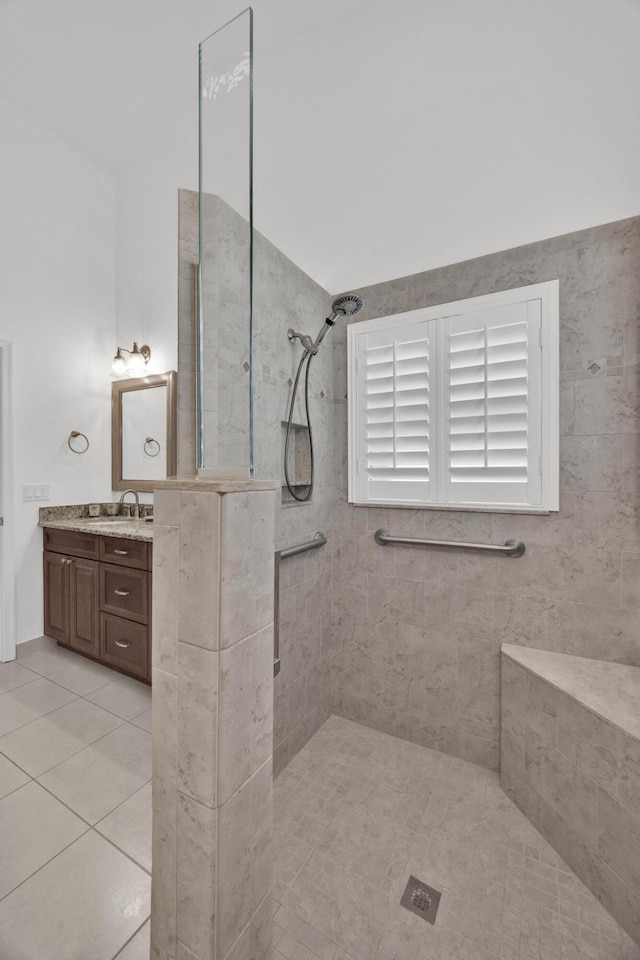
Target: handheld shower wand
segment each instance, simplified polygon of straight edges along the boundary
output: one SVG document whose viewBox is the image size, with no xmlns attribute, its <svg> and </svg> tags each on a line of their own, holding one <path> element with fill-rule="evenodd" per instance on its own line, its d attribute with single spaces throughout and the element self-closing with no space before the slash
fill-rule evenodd
<svg viewBox="0 0 640 960">
<path fill-rule="evenodd" d="M 332 314 L 326 318 L 324 323 L 317 335 L 315 341 L 312 341 L 310 336 L 299 333 L 290 328 L 287 333 L 289 342 L 293 343 L 295 339 L 299 339 L 304 349 L 314 357 L 317 353 L 319 348 L 337 319 L 342 316 L 348 316 L 356 314 L 362 309 L 363 301 L 355 295 L 350 295 L 337 298 L 332 305 Z"/>
<path fill-rule="evenodd" d="M 327 317 L 314 342 L 309 335 L 297 332 L 290 328 L 287 333 L 290 344 L 299 339 L 304 351 L 299 363 L 293 386 L 287 423 L 284 457 L 284 472 L 287 489 L 295 501 L 304 502 L 310 500 L 314 485 L 314 459 L 313 440 L 309 406 L 309 376 L 311 360 L 315 357 L 323 341 L 339 317 L 354 315 L 362 309 L 363 301 L 355 295 L 348 295 L 337 298 L 333 303 L 331 315 Z M 310 477 L 306 492 L 300 495 L 291 482 L 289 472 L 289 454 L 290 440 L 294 410 L 301 373 L 305 360 L 307 363 L 305 377 L 305 411 L 309 443 L 310 459 Z"/>
</svg>

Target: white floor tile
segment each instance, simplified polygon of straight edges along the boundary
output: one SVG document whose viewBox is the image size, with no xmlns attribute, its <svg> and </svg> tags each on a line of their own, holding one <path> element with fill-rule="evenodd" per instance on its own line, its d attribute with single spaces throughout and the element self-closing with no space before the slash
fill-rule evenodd
<svg viewBox="0 0 640 960">
<path fill-rule="evenodd" d="M 117 956 L 116 960 L 149 960 L 150 954 L 150 922 L 147 922 L 130 942 L 124 948 Z"/>
<path fill-rule="evenodd" d="M 111 960 L 147 918 L 150 911 L 150 877 L 94 831 L 89 831 L 0 902 L 0 957 L 14 960 Z"/>
<path fill-rule="evenodd" d="M 151 868 L 151 848 L 152 844 L 151 827 L 152 823 L 151 784 L 149 783 L 131 796 L 96 825 L 96 829 L 149 872 Z"/>
<path fill-rule="evenodd" d="M 23 657 L 19 660 L 21 665 L 30 669 L 42 676 L 46 676 L 60 670 L 66 665 L 72 665 L 78 662 L 79 656 L 71 651 L 56 645 L 49 647 Z"/>
<path fill-rule="evenodd" d="M 39 777 L 39 782 L 90 823 L 95 824 L 145 784 L 151 778 L 151 735 L 137 727 L 126 723 L 114 731 Z"/>
<path fill-rule="evenodd" d="M 29 776 L 4 756 L 0 755 L 0 798 L 4 797 L 29 781 Z"/>
<path fill-rule="evenodd" d="M 16 645 L 16 657 L 20 659 L 41 650 L 49 650 L 57 647 L 57 643 L 53 638 L 45 636 L 41 636 Z"/>
<path fill-rule="evenodd" d="M 133 718 L 130 722 L 140 727 L 150 733 L 152 730 L 152 712 L 150 708 L 143 713 Z"/>
<path fill-rule="evenodd" d="M 4 798 L 0 802 L 0 849 L 2 853 L 2 867 L 0 871 L 0 898 L 7 894 L 87 830 L 87 825 L 36 783 L 32 781 Z"/>
<path fill-rule="evenodd" d="M 0 752 L 7 756 L 34 778 L 70 757 L 120 726 L 124 722 L 107 711 L 83 699 L 78 699 L 34 721 L 0 737 Z"/>
<path fill-rule="evenodd" d="M 10 691 L 34 680 L 38 679 L 39 675 L 25 667 L 17 661 L 13 661 L 0 664 L 0 694 Z"/>
<path fill-rule="evenodd" d="M 118 680 L 120 674 L 106 666 L 77 655 L 73 655 L 73 660 L 65 663 L 48 675 L 51 680 L 81 696 L 85 696 L 101 687 Z"/>
<path fill-rule="evenodd" d="M 74 694 L 44 678 L 40 677 L 14 690 L 0 695 L 0 736 L 41 717 L 76 699 Z"/>
<path fill-rule="evenodd" d="M 151 705 L 151 688 L 137 680 L 126 677 L 122 678 L 87 695 L 88 699 L 126 720 L 130 720 L 148 710 Z"/>
</svg>

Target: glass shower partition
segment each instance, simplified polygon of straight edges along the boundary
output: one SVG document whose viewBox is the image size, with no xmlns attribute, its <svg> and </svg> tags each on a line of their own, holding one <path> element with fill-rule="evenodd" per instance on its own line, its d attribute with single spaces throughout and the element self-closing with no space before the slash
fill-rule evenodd
<svg viewBox="0 0 640 960">
<path fill-rule="evenodd" d="M 254 474 L 253 437 L 253 210 L 253 13 L 249 7 L 199 45 L 199 248 L 197 316 L 196 453 L 198 472 L 201 476 L 252 478 Z"/>
</svg>

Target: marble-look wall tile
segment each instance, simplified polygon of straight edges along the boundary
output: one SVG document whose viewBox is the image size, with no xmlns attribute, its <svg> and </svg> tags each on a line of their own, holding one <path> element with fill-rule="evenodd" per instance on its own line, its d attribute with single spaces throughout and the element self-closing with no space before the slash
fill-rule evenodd
<svg viewBox="0 0 640 960">
<path fill-rule="evenodd" d="M 175 824 L 177 817 L 177 747 L 178 681 L 176 677 L 154 668 L 152 672 L 152 762 L 153 774 L 152 797 L 153 809 L 166 820 Z"/>
<path fill-rule="evenodd" d="M 369 575 L 368 588 L 367 611 L 370 617 L 377 620 L 387 619 L 418 626 L 425 626 L 426 610 L 426 584 L 416 581 Z"/>
<path fill-rule="evenodd" d="M 151 960 L 174 960 L 176 953 L 176 823 L 171 821 L 154 808 L 152 826 L 154 851 L 159 853 L 154 859 L 151 898 Z"/>
<path fill-rule="evenodd" d="M 217 806 L 218 746 L 218 686 L 219 654 L 215 651 L 206 650 L 181 642 L 179 648 L 177 777 L 179 791 L 211 808 Z"/>
<path fill-rule="evenodd" d="M 636 796 L 632 811 L 615 800 L 604 790 L 600 790 L 598 796 L 598 833 L 597 848 L 599 856 L 609 865 L 628 886 L 640 895 L 640 797 Z"/>
<path fill-rule="evenodd" d="M 574 643 L 576 628 L 576 605 L 570 602 L 518 596 L 497 594 L 494 603 L 494 635 L 497 642 L 519 644 L 571 654 L 574 650 Z"/>
<path fill-rule="evenodd" d="M 272 960 L 273 916 L 274 906 L 270 895 L 268 895 L 259 906 L 240 935 L 238 939 L 229 951 L 224 960 Z"/>
<path fill-rule="evenodd" d="M 225 957 L 270 890 L 270 881 L 272 858 L 272 766 L 269 760 L 218 811 L 219 844 L 218 849 L 219 876 L 224 878 L 218 889 L 217 949 L 220 957 Z"/>
<path fill-rule="evenodd" d="M 177 832 L 177 860 L 176 927 L 178 939 L 202 960 L 217 960 L 216 947 L 216 920 L 215 911 L 217 856 L 217 812 L 181 794 L 179 798 Z"/>
<path fill-rule="evenodd" d="M 299 344 L 291 345 L 286 337 L 289 326 L 314 333 L 330 310 L 331 296 L 262 235 L 254 233 L 254 338 L 253 342 L 255 465 L 257 479 L 279 480 L 282 475 L 282 422 L 287 415 L 292 383 L 301 353 Z M 205 392 L 207 465 L 215 464 L 234 455 L 241 466 L 248 463 L 246 451 L 247 372 L 243 367 L 247 353 L 245 305 L 248 228 L 242 218 L 218 197 L 207 197 L 205 243 L 211 268 L 202 293 L 211 313 L 226 317 L 223 330 L 208 322 L 205 331 Z M 316 458 L 316 483 L 311 503 L 279 507 L 276 517 L 276 548 L 311 539 L 317 530 L 329 533 L 335 481 L 333 466 L 333 374 L 331 341 L 344 334 L 344 327 L 337 327 L 310 367 L 310 377 Z M 281 568 L 283 592 L 296 581 L 302 585 L 302 607 L 288 618 L 286 599 L 281 595 L 282 622 L 280 636 L 282 671 L 274 688 L 275 694 L 305 675 L 312 664 L 329 654 L 331 621 L 319 615 L 330 611 L 331 584 L 329 564 L 310 572 L 328 549 L 286 561 Z M 197 194 L 180 190 L 179 381 L 183 387 L 179 396 L 179 463 L 184 466 L 196 462 L 192 439 L 195 431 L 194 376 L 194 266 L 198 252 Z M 272 557 L 264 557 L 265 593 L 248 583 L 237 565 L 222 601 L 222 647 L 265 626 L 272 618 L 263 616 L 273 592 Z M 304 701 L 290 699 L 286 724 L 278 715 L 278 704 L 285 705 L 285 698 L 276 699 L 276 729 L 307 729 Z M 259 531 L 259 516 L 230 519 L 231 542 L 236 522 L 251 523 Z M 301 422 L 302 410 L 299 398 L 294 418 Z M 324 574 L 325 584 L 306 582 Z M 303 712 L 292 717 L 292 705 Z M 188 641 L 211 647 L 208 641 Z M 203 627 L 196 616 L 195 629 Z"/>
<path fill-rule="evenodd" d="M 209 633 L 193 618 L 187 620 L 188 629 L 183 634 L 184 619 L 179 618 L 175 675 L 153 668 L 153 703 L 154 907 L 152 911 L 152 955 L 160 960 L 178 959 L 221 960 L 229 951 L 273 885 L 273 863 L 271 851 L 273 649 L 273 623 L 268 621 L 256 635 L 234 637 L 233 645 L 214 650 L 205 645 L 218 637 L 216 630 Z M 201 585 L 209 583 L 218 603 L 213 616 L 220 619 L 219 602 L 228 587 L 230 567 L 250 584 L 262 583 L 265 554 L 273 561 L 273 497 L 266 498 L 259 513 L 264 530 L 271 530 L 271 543 L 256 552 L 252 524 L 237 523 L 233 550 L 229 549 L 229 533 L 218 520 L 224 498 L 227 517 L 254 515 L 248 500 L 262 498 L 260 490 L 236 489 L 223 494 L 196 489 L 189 481 L 177 500 L 165 503 L 167 529 L 176 529 L 178 548 L 166 552 L 166 574 L 173 563 L 176 580 L 183 563 L 188 571 L 200 561 L 204 568 L 197 570 Z M 169 591 L 157 594 L 157 615 L 161 618 L 174 599 Z M 242 550 L 247 561 L 239 572 L 237 558 Z M 224 900 L 232 889 L 235 901 Z M 199 507 L 204 522 L 196 523 Z"/>
<path fill-rule="evenodd" d="M 211 650 L 219 649 L 219 555 L 220 529 L 220 498 L 216 495 L 182 491 L 180 497 L 179 585 L 178 603 L 179 635 L 182 641 Z"/>
<path fill-rule="evenodd" d="M 557 710 L 556 741 L 558 750 L 617 801 L 640 815 L 640 742 L 629 737 L 615 726 L 605 722 L 572 699 L 565 697 L 557 697 Z"/>
<path fill-rule="evenodd" d="M 334 465 L 336 488 L 333 527 L 336 539 L 332 570 L 334 710 L 393 734 L 411 736 L 411 721 L 398 720 L 404 704 L 391 705 L 393 696 L 413 697 L 410 718 L 442 728 L 445 749 L 470 753 L 473 736 L 481 739 L 477 756 L 495 757 L 499 738 L 494 726 L 501 699 L 496 671 L 483 675 L 483 666 L 466 655 L 472 637 L 487 644 L 505 642 L 640 665 L 636 610 L 640 608 L 640 393 L 637 365 L 640 354 L 640 217 L 517 248 L 356 291 L 365 301 L 365 310 L 350 322 L 392 314 L 403 304 L 435 304 L 557 278 L 560 282 L 561 392 L 560 512 L 545 516 L 351 506 L 347 501 L 346 330 L 334 338 Z M 515 536 L 525 540 L 527 553 L 519 560 L 440 550 L 375 548 L 373 533 L 380 528 L 399 535 L 500 543 Z M 556 731 L 553 697 L 545 697 L 535 727 L 542 737 Z M 415 680 L 410 689 L 401 686 L 393 668 L 408 656 L 414 656 Z M 413 650 L 397 637 L 400 623 L 424 629 L 424 643 L 416 636 Z M 424 691 L 420 718 L 412 715 L 418 708 L 417 690 Z M 595 359 L 601 369 L 594 377 L 587 369 Z M 433 675 L 429 670 L 429 654 L 435 657 Z M 452 681 L 450 665 L 460 664 Z"/>
<path fill-rule="evenodd" d="M 575 608 L 575 652 L 589 658 L 614 661 L 640 667 L 640 609 L 621 609 L 613 607 L 597 607 L 590 604 L 577 604 Z M 559 652 L 573 652 L 567 649 Z"/>
<path fill-rule="evenodd" d="M 266 491 L 260 493 L 242 494 L 224 498 L 222 508 L 221 549 L 224 560 L 221 582 L 220 611 L 221 646 L 228 647 L 238 640 L 256 633 L 273 620 L 273 589 L 274 537 L 272 505 L 273 493 Z M 247 555 L 246 543 L 252 543 L 252 555 Z"/>
<path fill-rule="evenodd" d="M 222 804 L 271 757 L 273 750 L 273 685 L 272 674 L 273 652 L 273 627 L 269 625 L 257 633 L 220 652 L 220 676 L 218 706 L 218 774 L 217 789 L 218 805 Z"/>
<path fill-rule="evenodd" d="M 533 729 L 527 728 L 525 736 L 525 763 L 527 782 L 531 791 L 540 795 L 557 813 L 564 820 L 572 823 L 575 830 L 589 846 L 594 846 L 597 835 L 597 815 L 598 793 L 596 783 L 585 775 L 553 747 L 540 738 Z"/>
<path fill-rule="evenodd" d="M 179 527 L 160 524 L 154 518 L 153 553 L 153 596 L 157 612 L 152 618 L 153 627 L 152 636 L 152 662 L 155 667 L 173 675 L 177 675 L 178 635 L 179 631 L 178 616 Z M 180 495 L 167 491 L 163 491 L 177 497 Z M 173 516 L 179 515 L 177 510 Z M 153 511 L 157 510 L 156 504 Z"/>
<path fill-rule="evenodd" d="M 632 937 L 640 941 L 640 741 L 611 723 L 503 654 L 501 730 L 501 785 L 527 817 Z"/>
<path fill-rule="evenodd" d="M 457 754 L 460 758 L 487 768 L 491 770 L 498 770 L 500 762 L 500 750 L 499 743 L 495 740 L 491 740 L 461 732 L 458 736 L 458 743 Z"/>
<path fill-rule="evenodd" d="M 199 957 L 186 947 L 185 945 L 178 941 L 176 949 L 176 960 L 203 960 Z"/>
</svg>

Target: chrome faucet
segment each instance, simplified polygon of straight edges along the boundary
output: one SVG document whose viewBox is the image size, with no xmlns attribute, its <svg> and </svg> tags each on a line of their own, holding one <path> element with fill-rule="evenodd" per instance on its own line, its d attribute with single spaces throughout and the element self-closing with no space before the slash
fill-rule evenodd
<svg viewBox="0 0 640 960">
<path fill-rule="evenodd" d="M 139 517 L 140 506 L 139 495 L 136 491 L 130 489 L 126 489 L 121 495 L 119 502 L 120 506 L 124 505 L 124 501 L 127 494 L 133 494 L 135 501 L 133 517 Z"/>
</svg>

